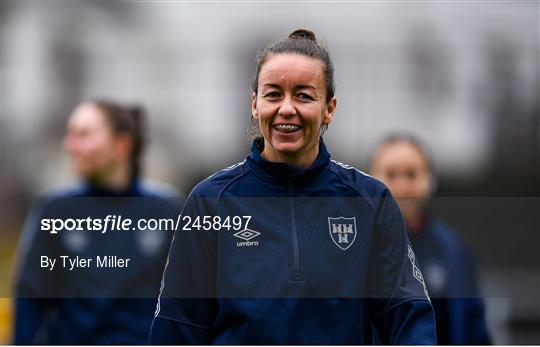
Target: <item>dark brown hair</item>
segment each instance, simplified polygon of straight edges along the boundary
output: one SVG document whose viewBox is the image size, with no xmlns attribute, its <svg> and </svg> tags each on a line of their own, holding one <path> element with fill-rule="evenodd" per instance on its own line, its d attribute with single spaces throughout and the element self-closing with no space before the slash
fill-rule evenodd
<svg viewBox="0 0 540 347">
<path fill-rule="evenodd" d="M 259 74 L 264 64 L 269 56 L 275 54 L 298 54 L 316 59 L 322 62 L 325 79 L 326 95 L 326 102 L 328 102 L 333 98 L 335 93 L 334 70 L 334 66 L 329 53 L 327 49 L 318 43 L 315 35 L 312 31 L 305 29 L 297 29 L 290 34 L 287 38 L 259 50 L 256 55 L 256 70 L 255 75 L 252 81 L 252 91 L 257 94 Z M 251 140 L 256 139 L 261 137 L 260 131 L 258 125 L 254 123 L 254 119 L 251 115 L 250 125 L 248 129 L 248 136 Z M 328 127 L 326 123 L 322 128 L 321 136 Z"/>
<path fill-rule="evenodd" d="M 371 165 L 372 167 L 378 150 L 385 146 L 390 144 L 403 143 L 409 144 L 416 148 L 424 160 L 428 169 L 435 176 L 435 169 L 433 161 L 433 157 L 431 153 L 428 148 L 421 139 L 412 134 L 403 132 L 404 133 L 393 133 L 388 135 L 379 142 L 376 148 L 377 150 L 373 152 L 373 156 L 371 159 Z"/>
<path fill-rule="evenodd" d="M 326 101 L 329 102 L 334 96 L 335 91 L 334 74 L 334 66 L 327 49 L 318 43 L 315 35 L 312 31 L 304 29 L 297 29 L 290 34 L 287 38 L 269 46 L 263 48 L 258 51 L 256 57 L 256 72 L 252 84 L 252 88 L 253 92 L 257 93 L 258 85 L 258 80 L 261 69 L 269 55 L 276 54 L 285 54 L 289 53 L 302 55 L 316 59 L 322 62 L 326 88 Z"/>
<path fill-rule="evenodd" d="M 133 145 L 131 156 L 131 177 L 134 179 L 140 176 L 141 169 L 141 159 L 143 150 L 146 140 L 145 135 L 144 122 L 145 114 L 144 109 L 140 106 L 125 107 L 109 100 L 93 100 L 89 102 L 96 106 L 102 111 L 112 130 L 116 134 L 127 134 L 132 137 Z"/>
</svg>

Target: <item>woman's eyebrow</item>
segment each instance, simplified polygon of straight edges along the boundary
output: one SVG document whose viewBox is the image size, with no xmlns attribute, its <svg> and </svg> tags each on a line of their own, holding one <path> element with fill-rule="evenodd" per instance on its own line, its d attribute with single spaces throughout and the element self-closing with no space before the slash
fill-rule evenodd
<svg viewBox="0 0 540 347">
<path fill-rule="evenodd" d="M 318 89 L 314 86 L 307 84 L 298 84 L 300 85 L 295 85 L 294 88 L 295 90 L 306 89 L 316 90 Z M 262 85 L 264 86 L 263 87 L 273 88 L 280 89 L 282 88 L 281 85 L 274 83 L 266 83 Z"/>
<path fill-rule="evenodd" d="M 296 85 L 295 88 L 298 89 L 306 89 L 304 88 L 312 89 L 316 90 L 317 88 L 311 85 L 306 85 L 302 84 L 300 85 Z"/>
<path fill-rule="evenodd" d="M 280 88 L 281 86 L 279 84 L 271 83 L 266 83 L 262 85 L 266 87 L 276 88 Z"/>
</svg>

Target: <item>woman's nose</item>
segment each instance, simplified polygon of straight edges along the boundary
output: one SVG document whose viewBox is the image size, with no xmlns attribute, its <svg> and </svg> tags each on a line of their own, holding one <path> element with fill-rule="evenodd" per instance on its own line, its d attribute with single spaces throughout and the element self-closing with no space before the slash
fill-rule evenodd
<svg viewBox="0 0 540 347">
<path fill-rule="evenodd" d="M 288 116 L 292 116 L 296 114 L 296 109 L 292 101 L 292 97 L 285 97 L 282 102 L 278 111 L 279 115 L 286 117 Z"/>
<path fill-rule="evenodd" d="M 401 197 L 406 197 L 410 195 L 411 185 L 405 178 L 401 177 L 398 177 L 391 181 L 391 190 L 393 195 Z"/>
<path fill-rule="evenodd" d="M 79 138 L 75 135 L 71 134 L 69 134 L 65 136 L 63 146 L 64 144 L 64 151 L 68 154 L 72 154 L 80 150 L 81 146 L 81 142 Z"/>
</svg>

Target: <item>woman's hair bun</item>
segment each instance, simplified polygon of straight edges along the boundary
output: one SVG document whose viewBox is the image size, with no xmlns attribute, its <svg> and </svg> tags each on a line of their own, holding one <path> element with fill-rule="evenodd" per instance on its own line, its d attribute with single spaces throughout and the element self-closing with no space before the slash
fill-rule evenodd
<svg viewBox="0 0 540 347">
<path fill-rule="evenodd" d="M 289 39 L 305 39 L 310 40 L 316 42 L 316 38 L 315 33 L 309 30 L 305 29 L 298 29 L 294 31 L 289 35 Z"/>
</svg>

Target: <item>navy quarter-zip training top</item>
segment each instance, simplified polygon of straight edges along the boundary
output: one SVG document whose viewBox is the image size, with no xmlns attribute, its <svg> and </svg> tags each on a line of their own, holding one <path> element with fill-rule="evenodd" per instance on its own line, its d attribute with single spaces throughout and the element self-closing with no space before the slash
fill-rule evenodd
<svg viewBox="0 0 540 347">
<path fill-rule="evenodd" d="M 438 344 L 445 345 L 488 345 L 492 343 L 487 326 L 484 303 L 480 293 L 479 283 L 476 272 L 476 265 L 472 254 L 458 235 L 450 226 L 426 212 L 422 225 L 414 231 L 409 231 L 410 241 L 418 256 L 418 260 L 425 275 L 426 284 L 430 292 L 437 322 L 437 330 Z"/>
<path fill-rule="evenodd" d="M 182 202 L 176 191 L 169 187 L 144 180 L 135 179 L 126 190 L 114 191 L 84 182 L 60 191 L 51 192 L 42 197 L 29 214 L 20 240 L 18 254 L 19 261 L 16 271 L 13 343 L 25 345 L 37 344 L 68 345 L 146 345 L 160 287 L 161 273 L 165 263 L 173 231 L 161 230 L 142 230 L 135 228 L 137 219 L 176 218 Z M 41 221 L 51 218 L 64 220 L 83 218 L 99 218 L 103 220 L 109 214 L 133 219 L 135 229 L 127 231 L 109 231 L 105 233 L 89 229 L 86 224 L 82 224 L 83 230 L 61 230 L 56 235 L 41 229 Z M 88 259 L 95 265 L 97 256 L 113 256 L 130 259 L 129 266 L 120 268 L 90 266 L 71 270 L 69 266 L 63 269 L 61 256 Z M 44 256 L 57 261 L 54 269 L 44 268 L 41 260 Z"/>
<path fill-rule="evenodd" d="M 261 157 L 262 141 L 255 141 L 246 160 L 221 171 L 200 182 L 192 191 L 183 208 L 181 228 L 177 229 L 171 247 L 150 337 L 150 344 L 369 344 L 373 343 L 372 328 L 376 329 L 385 344 L 436 344 L 434 314 L 414 253 L 409 245 L 405 223 L 396 202 L 382 183 L 350 166 L 331 160 L 321 137 L 318 157 L 311 167 L 305 170 L 282 163 L 270 162 Z"/>
</svg>

